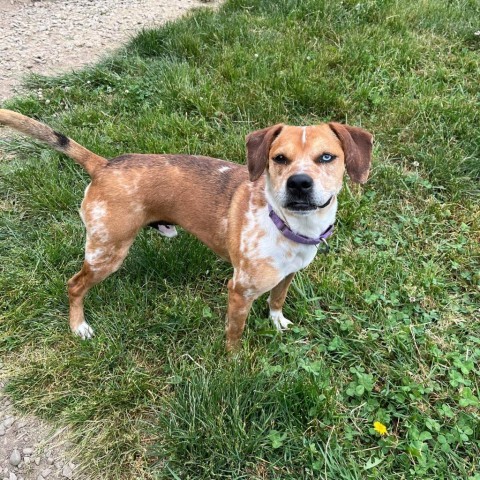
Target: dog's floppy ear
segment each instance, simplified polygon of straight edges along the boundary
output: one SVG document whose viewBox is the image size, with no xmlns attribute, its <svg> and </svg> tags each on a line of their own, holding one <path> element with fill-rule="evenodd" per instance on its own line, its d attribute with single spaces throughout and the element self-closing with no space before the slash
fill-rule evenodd
<svg viewBox="0 0 480 480">
<path fill-rule="evenodd" d="M 251 181 L 256 181 L 262 174 L 265 169 L 268 162 L 268 158 L 271 145 L 274 140 L 279 134 L 283 127 L 283 124 L 279 124 L 252 132 L 246 137 L 247 153 L 247 163 Z"/>
<path fill-rule="evenodd" d="M 373 136 L 367 130 L 333 122 L 328 124 L 340 140 L 344 151 L 346 170 L 352 181 L 363 184 L 367 181 L 370 167 L 373 142 Z"/>
</svg>

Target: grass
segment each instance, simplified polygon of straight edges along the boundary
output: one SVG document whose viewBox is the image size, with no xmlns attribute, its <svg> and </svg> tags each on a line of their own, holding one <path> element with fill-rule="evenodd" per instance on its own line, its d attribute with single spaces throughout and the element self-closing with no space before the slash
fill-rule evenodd
<svg viewBox="0 0 480 480">
<path fill-rule="evenodd" d="M 0 349 L 12 376 L 8 387 L 17 407 L 70 427 L 91 478 L 136 479 L 479 479 L 480 246 L 478 97 L 479 4 L 474 0 L 422 1 L 230 0 L 218 12 L 198 11 L 161 29 L 144 31 L 120 52 L 92 68 L 57 78 L 29 77 L 30 93 L 3 105 L 39 118 L 108 158 L 126 152 L 171 152 L 200 153 L 244 163 L 244 134 L 272 123 L 311 124 L 331 119 L 361 126 L 375 133 L 374 169 L 368 184 L 359 191 L 345 183 L 331 255 L 321 256 L 295 279 L 284 310 L 297 326 L 280 337 L 269 326 L 264 298 L 257 301 L 250 316 L 242 353 L 232 361 L 224 353 L 223 325 L 230 268 L 186 233 L 173 241 L 162 240 L 152 231 L 142 231 L 122 269 L 89 293 L 85 311 L 98 336 L 86 343 L 69 335 L 65 281 L 78 270 L 82 260 L 84 233 L 76 211 L 88 178 L 72 161 L 23 139 L 2 143 L 9 157 L 1 164 Z M 373 429 L 374 420 L 386 424 L 389 434 L 381 438 Z"/>
</svg>

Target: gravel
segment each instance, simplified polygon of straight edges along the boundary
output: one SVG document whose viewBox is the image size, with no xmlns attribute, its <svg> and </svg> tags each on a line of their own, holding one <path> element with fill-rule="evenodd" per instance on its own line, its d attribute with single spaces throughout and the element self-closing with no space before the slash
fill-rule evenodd
<svg viewBox="0 0 480 480">
<path fill-rule="evenodd" d="M 48 0 L 41 1 L 26 0 L 0 0 L 0 103 L 21 90 L 20 83 L 23 76 L 30 72 L 49 75 L 67 72 L 94 62 L 107 53 L 117 48 L 136 32 L 145 27 L 155 26 L 178 17 L 191 8 L 206 5 L 197 0 Z M 68 433 L 64 430 L 54 430 L 51 425 L 33 416 L 24 416 L 17 412 L 4 392 L 6 372 L 0 363 L 0 480 L 45 480 L 86 479 L 69 453 Z M 220 2 L 216 1 L 207 4 L 215 7 Z"/>
<path fill-rule="evenodd" d="M 42 74 L 55 74 L 75 69 L 97 60 L 109 52 L 117 48 L 142 28 L 156 26 L 178 17 L 191 8 L 206 5 L 198 0 L 47 0 L 40 1 L 23 0 L 0 0 L 0 101 L 10 97 L 19 87 L 22 77 L 31 72 Z M 214 5 L 215 1 L 207 4 Z"/>
<path fill-rule="evenodd" d="M 68 455 L 69 444 L 65 430 L 55 430 L 48 424 L 33 416 L 24 416 L 17 412 L 11 404 L 10 399 L 3 393 L 4 385 L 3 380 L 0 384 L 0 426 L 5 433 L 0 439 L 0 479 L 13 480 L 37 480 L 41 478 L 45 480 L 62 480 L 66 478 L 76 480 L 87 478 L 76 474 L 77 466 Z M 0 379 L 5 375 L 0 364 Z"/>
</svg>

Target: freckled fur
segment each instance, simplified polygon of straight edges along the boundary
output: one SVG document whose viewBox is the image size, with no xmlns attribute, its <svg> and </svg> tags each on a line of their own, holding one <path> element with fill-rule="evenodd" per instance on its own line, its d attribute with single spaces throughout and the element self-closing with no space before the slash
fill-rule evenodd
<svg viewBox="0 0 480 480">
<path fill-rule="evenodd" d="M 253 132 L 247 138 L 247 167 L 208 157 L 180 155 L 126 154 L 108 161 L 40 122 L 7 110 L 0 110 L 0 122 L 43 141 L 72 158 L 86 169 L 93 179 L 86 189 L 80 212 L 87 231 L 83 268 L 67 282 L 70 307 L 70 326 L 72 331 L 83 338 L 91 338 L 93 331 L 84 318 L 83 300 L 89 289 L 120 268 L 138 231 L 144 226 L 179 225 L 197 237 L 221 257 L 231 262 L 234 268 L 233 278 L 228 282 L 229 296 L 226 331 L 228 350 L 238 347 L 252 301 L 269 290 L 270 317 L 277 329 L 286 329 L 291 322 L 283 316 L 282 307 L 290 284 L 296 272 L 310 264 L 316 253 L 316 246 L 298 244 L 284 237 L 269 218 L 267 202 L 271 204 L 279 216 L 297 233 L 315 238 L 334 222 L 337 206 L 336 196 L 340 190 L 346 162 L 347 170 L 354 180 L 363 182 L 367 178 L 371 151 L 371 135 L 362 129 L 336 124 L 302 127 L 278 125 Z M 297 214 L 285 208 L 286 183 L 289 177 L 300 172 L 307 174 L 314 179 L 314 199 L 322 204 L 329 198 L 333 199 L 325 208 Z M 318 165 L 316 158 L 325 152 L 338 156 L 331 164 Z M 289 165 L 278 165 L 272 159 L 280 153 L 288 157 Z"/>
</svg>

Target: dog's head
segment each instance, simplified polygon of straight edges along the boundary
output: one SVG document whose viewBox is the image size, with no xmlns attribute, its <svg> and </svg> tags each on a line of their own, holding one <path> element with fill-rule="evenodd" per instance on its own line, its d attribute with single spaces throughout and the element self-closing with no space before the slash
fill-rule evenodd
<svg viewBox="0 0 480 480">
<path fill-rule="evenodd" d="M 330 123 L 316 126 L 301 127 L 287 126 L 280 124 L 250 133 L 246 138 L 248 168 L 251 182 L 257 180 L 266 169 L 267 175 L 267 186 L 279 205 L 291 212 L 304 215 L 328 206 L 334 196 L 338 194 L 342 186 L 342 181 L 345 169 L 353 182 L 366 183 L 371 162 L 372 142 L 372 135 L 364 129 L 336 123 Z"/>
</svg>

